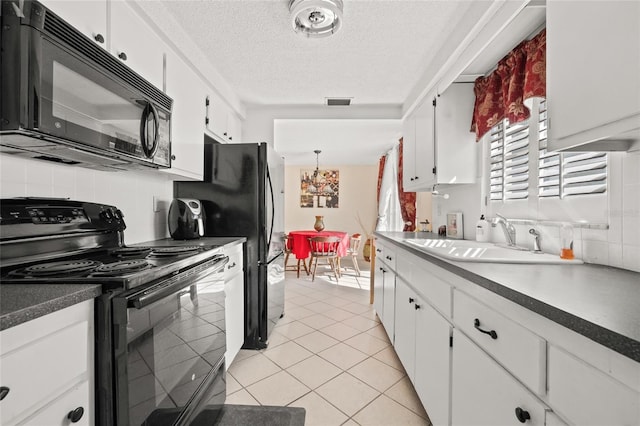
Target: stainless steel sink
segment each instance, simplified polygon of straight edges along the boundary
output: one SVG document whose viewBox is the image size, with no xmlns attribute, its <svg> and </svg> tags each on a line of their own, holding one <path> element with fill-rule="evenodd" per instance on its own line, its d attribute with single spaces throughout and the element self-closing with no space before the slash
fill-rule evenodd
<svg viewBox="0 0 640 426">
<path fill-rule="evenodd" d="M 466 240 L 418 239 L 405 239 L 404 241 L 424 252 L 450 260 L 470 262 L 505 263 L 548 264 L 582 264 L 583 262 L 577 259 L 571 260 L 562 259 L 557 255 L 530 251 L 520 247 L 510 247 L 489 243 L 484 243 Z"/>
</svg>

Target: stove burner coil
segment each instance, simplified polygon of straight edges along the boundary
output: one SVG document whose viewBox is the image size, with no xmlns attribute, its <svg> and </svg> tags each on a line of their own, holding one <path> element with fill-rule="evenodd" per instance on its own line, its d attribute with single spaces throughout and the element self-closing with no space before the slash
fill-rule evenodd
<svg viewBox="0 0 640 426">
<path fill-rule="evenodd" d="M 116 277 L 140 271 L 147 269 L 153 266 L 144 259 L 133 259 L 131 260 L 124 260 L 112 263 L 104 264 L 99 266 L 91 273 L 90 277 L 96 277 L 100 276 L 109 277 Z"/>
<path fill-rule="evenodd" d="M 151 252 L 152 249 L 149 247 L 121 247 L 110 252 L 110 255 L 123 258 L 128 257 L 135 257 L 144 256 Z"/>
<path fill-rule="evenodd" d="M 179 247 L 168 247 L 152 248 L 151 252 L 149 256 L 158 257 L 166 257 L 187 255 L 194 254 L 200 251 L 202 247 L 196 246 L 183 246 Z"/>
<path fill-rule="evenodd" d="M 39 264 L 30 266 L 10 272 L 10 276 L 23 278 L 34 277 L 54 277 L 77 276 L 82 276 L 87 273 L 102 265 L 100 261 L 86 260 L 82 259 L 80 260 L 62 261 Z"/>
</svg>

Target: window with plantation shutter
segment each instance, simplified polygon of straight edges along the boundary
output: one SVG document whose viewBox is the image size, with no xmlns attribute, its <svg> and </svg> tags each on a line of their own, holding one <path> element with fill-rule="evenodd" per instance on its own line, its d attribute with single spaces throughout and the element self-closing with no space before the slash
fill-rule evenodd
<svg viewBox="0 0 640 426">
<path fill-rule="evenodd" d="M 529 162 L 529 120 L 511 125 L 506 122 L 505 138 L 504 143 L 504 192 L 503 196 L 505 200 L 520 199 L 524 199 L 528 198 Z"/>
<path fill-rule="evenodd" d="M 607 164 L 606 153 L 588 152 L 580 152 L 548 153 L 546 133 L 547 128 L 546 101 L 541 101 L 539 108 L 539 141 L 538 192 L 539 197 L 563 197 L 586 194 L 601 193 L 606 192 Z"/>
<path fill-rule="evenodd" d="M 560 193 L 560 153 L 549 153 L 547 149 L 547 120 L 546 101 L 542 101 L 539 105 L 538 127 L 539 141 L 538 181 L 538 193 L 539 197 L 559 197 Z"/>
<path fill-rule="evenodd" d="M 562 197 L 586 194 L 603 193 L 606 191 L 607 165 L 606 153 L 588 152 L 578 152 L 574 153 L 562 153 Z"/>
<path fill-rule="evenodd" d="M 502 122 L 494 126 L 489 133 L 490 141 L 490 198 L 492 201 L 497 200 L 502 200 L 503 196 L 503 184 L 504 180 L 503 175 L 503 148 L 504 144 L 503 131 L 503 126 Z"/>
<path fill-rule="evenodd" d="M 524 199 L 528 198 L 529 162 L 529 120 L 511 125 L 506 119 L 493 127 L 490 133 L 491 142 L 490 195 L 490 200 L 503 200 Z"/>
<path fill-rule="evenodd" d="M 607 153 L 587 152 L 569 152 L 557 153 L 548 151 L 547 138 L 547 112 L 545 99 L 535 103 L 531 111 L 531 116 L 527 121 L 509 125 L 508 120 L 504 120 L 494 126 L 489 133 L 490 143 L 490 201 L 501 201 L 526 199 L 537 194 L 539 198 L 554 198 L 563 199 L 574 196 L 607 192 Z M 529 188 L 530 164 L 533 168 L 537 160 L 537 187 Z M 538 150 L 530 150 L 530 145 L 535 146 L 536 139 L 538 143 Z M 536 184 L 534 169 L 531 183 Z M 538 156 L 532 158 L 532 164 L 529 158 L 529 154 Z"/>
</svg>

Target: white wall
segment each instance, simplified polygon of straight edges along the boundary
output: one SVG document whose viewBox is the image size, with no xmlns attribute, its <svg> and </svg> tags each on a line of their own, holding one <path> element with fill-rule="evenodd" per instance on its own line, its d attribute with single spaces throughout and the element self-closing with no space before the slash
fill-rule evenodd
<svg viewBox="0 0 640 426">
<path fill-rule="evenodd" d="M 168 237 L 167 216 L 168 207 L 173 197 L 172 181 L 160 171 L 105 172 L 29 159 L 25 159 L 10 155 L 0 154 L 0 198 L 23 197 L 62 197 L 80 201 L 85 201 L 113 205 L 121 209 L 124 214 L 127 227 L 125 231 L 125 243 L 130 244 Z M 158 213 L 153 211 L 153 196 L 158 198 L 161 209 Z"/>
<path fill-rule="evenodd" d="M 316 164 L 305 166 L 285 166 L 285 231 L 298 230 L 312 230 L 316 215 L 324 215 L 325 229 L 343 231 L 351 234 L 355 233 L 366 234 L 360 225 L 356 216 L 359 215 L 367 233 L 373 232 L 377 216 L 376 193 L 378 171 L 377 166 L 339 166 L 323 165 L 322 169 L 331 170 L 336 168 L 340 172 L 339 203 L 339 208 L 300 208 L 300 170 L 313 170 Z"/>
</svg>

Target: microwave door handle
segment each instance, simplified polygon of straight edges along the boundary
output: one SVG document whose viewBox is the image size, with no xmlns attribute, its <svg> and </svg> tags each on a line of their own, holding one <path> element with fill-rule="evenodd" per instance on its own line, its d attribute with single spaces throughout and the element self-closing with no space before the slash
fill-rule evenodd
<svg viewBox="0 0 640 426">
<path fill-rule="evenodd" d="M 142 150 L 147 158 L 153 158 L 156 152 L 158 147 L 159 121 L 157 109 L 155 107 L 152 103 L 147 102 L 142 114 L 140 125 L 140 134 Z M 148 145 L 148 120 L 151 115 L 153 122 L 154 129 L 153 136 L 153 140 L 150 147 Z"/>
</svg>

